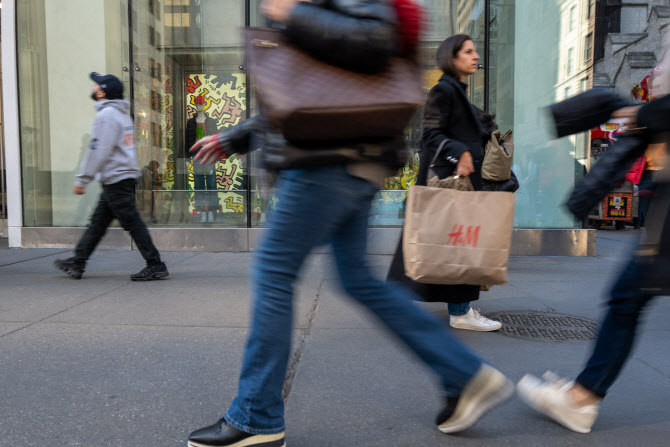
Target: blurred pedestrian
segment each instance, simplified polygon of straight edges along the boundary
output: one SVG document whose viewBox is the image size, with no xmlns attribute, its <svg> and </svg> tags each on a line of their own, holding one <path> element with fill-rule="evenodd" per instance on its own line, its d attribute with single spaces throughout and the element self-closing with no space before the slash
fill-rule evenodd
<svg viewBox="0 0 670 447">
<path fill-rule="evenodd" d="M 433 168 L 441 179 L 451 175 L 468 176 L 475 190 L 482 190 L 481 171 L 485 146 L 494 127 L 493 117 L 484 115 L 467 99 L 467 78 L 477 71 L 480 57 L 471 38 L 466 35 L 460 34 L 448 38 L 440 46 L 436 55 L 437 66 L 445 73 L 431 90 L 426 103 L 423 127 L 422 150 L 416 185 L 427 185 L 429 167 L 439 149 L 440 153 Z M 480 331 L 494 331 L 501 328 L 501 323 L 487 318 L 476 309 L 471 307 L 471 302 L 479 299 L 481 285 L 457 284 L 453 285 L 416 283 L 405 275 L 401 236 L 388 275 L 387 280 L 400 282 L 409 286 L 427 302 L 447 302 L 452 328 Z M 486 128 L 481 124 L 486 121 Z"/>
<path fill-rule="evenodd" d="M 140 173 L 137 167 L 133 120 L 128 114 L 130 103 L 123 98 L 123 85 L 117 77 L 109 74 L 103 75 L 91 73 L 90 77 L 94 82 L 91 97 L 96 102 L 95 107 L 97 112 L 92 128 L 90 145 L 82 163 L 80 174 L 76 176 L 73 192 L 78 195 L 85 194 L 87 185 L 98 176 L 103 189 L 89 225 L 76 247 L 73 257 L 55 260 L 55 266 L 75 279 L 80 279 L 84 272 L 86 263 L 113 220 L 118 219 L 124 229 L 129 232 L 147 264 L 145 268 L 129 277 L 134 281 L 147 281 L 167 277 L 169 273 L 150 237 L 149 233 L 137 210 L 134 195 L 136 183 Z"/>
<path fill-rule="evenodd" d="M 222 419 L 214 424 L 191 433 L 188 444 L 193 447 L 226 446 L 284 446 L 284 404 L 282 392 L 290 354 L 293 289 L 299 270 L 312 249 L 325 242 L 331 246 L 342 285 L 351 296 L 365 306 L 440 377 L 447 404 L 437 418 L 438 429 L 448 433 L 463 430 L 475 423 L 484 412 L 506 399 L 512 391 L 510 381 L 457 341 L 436 317 L 423 311 L 407 298 L 412 293 L 374 278 L 365 262 L 367 221 L 372 201 L 384 178 L 403 165 L 407 158 L 404 137 L 400 131 L 396 136 L 363 142 L 349 141 L 307 146 L 278 144 L 282 136 L 266 124 L 261 112 L 260 116 L 221 134 L 201 140 L 191 150 L 201 150 L 195 159 L 210 162 L 234 153 L 241 154 L 248 152 L 253 129 L 264 136 L 263 152 L 273 152 L 266 162 L 281 160 L 284 169 L 279 173 L 278 203 L 255 258 L 253 270 L 254 302 L 252 324 L 244 357 L 237 396 Z M 395 13 L 387 1 L 360 0 L 300 2 L 296 0 L 265 0 L 261 10 L 271 21 L 284 24 L 284 33 L 297 47 L 333 64 L 369 71 L 382 69 L 397 51 Z"/>
<path fill-rule="evenodd" d="M 656 295 L 670 295 L 670 186 L 670 179 L 666 169 L 657 172 L 654 179 L 656 195 L 651 203 L 645 234 L 641 244 L 617 279 L 610 293 L 606 315 L 602 323 L 591 355 L 584 368 L 574 381 L 562 378 L 551 372 L 545 373 L 541 379 L 527 373 L 516 386 L 521 398 L 536 410 L 548 416 L 569 429 L 579 433 L 589 433 L 599 413 L 601 402 L 620 373 L 633 348 L 641 315 Z M 592 169 L 584 180 L 591 180 L 590 184 L 577 187 L 567 206 L 580 218 L 592 207 L 593 199 L 597 200 L 603 197 L 594 197 L 593 191 L 608 192 L 610 187 L 601 188 L 592 179 L 603 179 L 602 184 L 619 181 L 647 146 L 647 142 L 661 142 L 665 137 L 660 133 L 670 131 L 670 95 L 642 106 L 624 107 L 613 114 L 613 118 L 628 118 L 631 122 L 630 127 L 643 132 L 631 137 L 622 136 Z"/>
</svg>

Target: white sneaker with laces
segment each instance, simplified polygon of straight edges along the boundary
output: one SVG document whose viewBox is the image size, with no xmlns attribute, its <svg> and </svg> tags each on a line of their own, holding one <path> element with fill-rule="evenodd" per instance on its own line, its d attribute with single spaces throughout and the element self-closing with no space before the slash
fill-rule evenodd
<svg viewBox="0 0 670 447">
<path fill-rule="evenodd" d="M 454 328 L 461 329 L 479 331 L 494 331 L 500 329 L 502 325 L 500 322 L 492 320 L 480 314 L 479 309 L 470 308 L 466 314 L 458 316 L 450 315 L 450 326 Z"/>
<path fill-rule="evenodd" d="M 527 374 L 517 383 L 517 392 L 521 399 L 534 409 L 547 416 L 569 429 L 579 433 L 589 433 L 598 415 L 599 405 L 595 404 L 577 408 L 571 401 L 568 395 L 568 391 L 575 383 L 562 378 L 549 371 L 543 375 L 543 379 Z"/>
</svg>

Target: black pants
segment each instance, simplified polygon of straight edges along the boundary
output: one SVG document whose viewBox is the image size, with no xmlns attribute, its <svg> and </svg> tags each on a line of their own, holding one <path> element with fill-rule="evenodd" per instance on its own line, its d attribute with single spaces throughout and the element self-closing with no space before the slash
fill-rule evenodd
<svg viewBox="0 0 670 447">
<path fill-rule="evenodd" d="M 84 260 L 88 259 L 105 233 L 114 218 L 118 219 L 124 230 L 128 231 L 148 265 L 161 263 L 160 255 L 153 243 L 149 233 L 137 210 L 134 195 L 136 181 L 132 179 L 126 179 L 114 184 L 104 185 L 98 204 L 92 216 L 87 230 L 79 242 L 75 250 L 75 257 Z"/>
</svg>

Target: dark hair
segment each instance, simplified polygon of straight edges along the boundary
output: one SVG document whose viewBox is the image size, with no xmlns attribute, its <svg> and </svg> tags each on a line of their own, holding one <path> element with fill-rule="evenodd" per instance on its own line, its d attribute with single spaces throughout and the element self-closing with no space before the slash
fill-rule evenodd
<svg viewBox="0 0 670 447">
<path fill-rule="evenodd" d="M 439 47 L 436 53 L 436 62 L 438 67 L 446 74 L 458 78 L 459 74 L 456 72 L 453 61 L 461 50 L 465 42 L 473 40 L 470 36 L 463 34 L 458 34 L 445 39 Z"/>
</svg>

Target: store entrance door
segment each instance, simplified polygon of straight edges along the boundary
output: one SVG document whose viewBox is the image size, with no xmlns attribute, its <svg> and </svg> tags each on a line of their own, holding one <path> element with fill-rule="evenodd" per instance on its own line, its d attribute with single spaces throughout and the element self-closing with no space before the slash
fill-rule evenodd
<svg viewBox="0 0 670 447">
<path fill-rule="evenodd" d="M 247 114 L 247 91 L 240 32 L 248 13 L 247 2 L 235 0 L 128 0 L 128 62 L 124 67 L 136 130 L 136 149 L 141 175 L 137 193 L 138 209 L 147 223 L 156 226 L 189 227 L 247 227 L 249 222 L 247 169 L 242 159 L 234 157 L 211 166 L 204 166 L 194 163 L 188 149 L 201 137 L 219 132 L 244 120 Z"/>
</svg>

